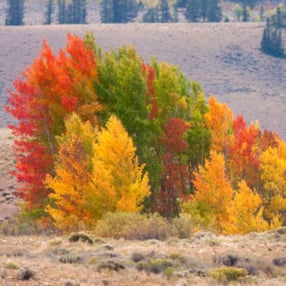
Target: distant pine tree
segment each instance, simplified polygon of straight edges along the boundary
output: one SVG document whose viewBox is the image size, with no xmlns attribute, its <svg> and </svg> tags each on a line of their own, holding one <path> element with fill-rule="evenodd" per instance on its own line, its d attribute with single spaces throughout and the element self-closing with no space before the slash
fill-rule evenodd
<svg viewBox="0 0 286 286">
<path fill-rule="evenodd" d="M 58 0 L 58 23 L 61 24 L 65 24 L 66 22 L 66 4 L 65 0 Z"/>
<path fill-rule="evenodd" d="M 137 17 L 138 13 L 138 5 L 136 1 L 134 0 L 102 0 L 101 3 L 101 9 L 100 13 L 101 17 L 101 22 L 104 23 L 124 23 L 131 22 Z"/>
<path fill-rule="evenodd" d="M 222 10 L 220 4 L 220 0 L 209 0 L 208 10 L 207 14 L 207 18 L 208 22 L 220 22 L 222 18 Z"/>
<path fill-rule="evenodd" d="M 159 22 L 158 7 L 152 7 L 147 10 L 147 11 L 143 16 L 143 22 L 146 23 L 154 23 Z"/>
<path fill-rule="evenodd" d="M 7 5 L 8 7 L 6 16 L 5 25 L 24 25 L 24 20 L 23 22 L 24 14 L 24 0 L 7 0 Z"/>
<path fill-rule="evenodd" d="M 47 7 L 46 5 L 45 19 L 44 24 L 46 25 L 50 25 L 52 22 L 52 15 L 54 10 L 53 3 L 54 5 L 53 1 L 54 2 L 53 0 L 48 0 Z"/>
<path fill-rule="evenodd" d="M 187 21 L 192 22 L 198 22 L 200 19 L 200 2 L 197 0 L 187 0 L 186 7 L 185 16 L 187 20 Z"/>
<path fill-rule="evenodd" d="M 282 20 L 280 8 L 278 7 L 275 14 L 270 18 L 267 19 L 262 38 L 261 43 L 261 49 L 264 53 L 278 57 L 280 57 L 284 56 L 284 52 L 282 36 Z"/>
<path fill-rule="evenodd" d="M 160 0 L 159 10 L 160 12 L 160 16 L 159 18 L 160 22 L 165 23 L 167 23 L 171 21 L 171 17 L 170 12 L 169 5 L 167 0 Z"/>
<path fill-rule="evenodd" d="M 68 3 L 64 0 L 58 0 L 58 23 L 61 24 L 86 24 L 87 11 L 86 10 L 86 0 L 72 0 L 72 1 Z"/>
</svg>

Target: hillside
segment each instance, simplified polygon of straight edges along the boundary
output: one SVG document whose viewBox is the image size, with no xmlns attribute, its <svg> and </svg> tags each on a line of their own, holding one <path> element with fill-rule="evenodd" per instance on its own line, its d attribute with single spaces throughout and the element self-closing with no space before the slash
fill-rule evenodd
<svg viewBox="0 0 286 286">
<path fill-rule="evenodd" d="M 111 25 L 105 24 L 83 25 L 67 25 L 8 27 L 4 26 L 0 27 L 0 127 L 5 128 L 11 120 L 4 111 L 3 106 L 7 101 L 7 88 L 12 88 L 12 81 L 38 55 L 42 45 L 42 39 L 46 39 L 56 52 L 65 45 L 66 33 L 74 33 L 81 36 L 87 31 L 94 32 L 97 42 L 106 50 L 115 49 L 124 44 L 135 46 L 138 53 L 148 62 L 153 55 L 160 61 L 166 61 L 179 67 L 192 80 L 200 82 L 207 97 L 213 93 L 220 101 L 225 102 L 234 110 L 235 114 L 241 114 L 249 121 L 259 120 L 261 128 L 266 128 L 278 132 L 285 140 L 286 136 L 286 127 L 284 123 L 286 118 L 286 83 L 284 79 L 286 72 L 286 60 L 275 58 L 262 54 L 259 48 L 264 24 L 260 23 L 239 23 L 193 24 L 182 23 L 178 24 L 133 24 Z"/>
</svg>

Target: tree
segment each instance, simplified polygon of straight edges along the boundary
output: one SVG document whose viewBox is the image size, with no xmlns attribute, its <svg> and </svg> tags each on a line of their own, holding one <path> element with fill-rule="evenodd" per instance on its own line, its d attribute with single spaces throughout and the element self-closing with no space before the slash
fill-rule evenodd
<svg viewBox="0 0 286 286">
<path fill-rule="evenodd" d="M 285 222 L 286 204 L 286 195 L 285 188 L 286 180 L 285 176 L 286 172 L 286 157 L 284 153 L 285 143 L 279 141 L 277 148 L 270 147 L 262 153 L 261 158 L 261 178 L 263 185 L 263 189 L 261 193 L 263 200 L 263 204 L 265 209 L 264 213 L 265 217 L 269 224 L 272 229 L 281 225 Z"/>
<path fill-rule="evenodd" d="M 263 211 L 262 200 L 258 193 L 250 189 L 244 180 L 239 185 L 239 190 L 235 194 L 229 209 L 230 217 L 230 224 L 226 226 L 226 232 L 230 234 L 241 234 L 258 231 L 259 232 L 264 231 L 268 229 L 268 225 L 263 216 Z"/>
<path fill-rule="evenodd" d="M 233 9 L 234 14 L 236 17 L 237 21 L 240 21 L 243 13 L 243 8 L 240 6 L 242 5 L 236 4 Z"/>
<path fill-rule="evenodd" d="M 72 2 L 68 3 L 64 0 L 59 0 L 58 3 L 58 20 L 59 24 L 85 24 L 86 22 L 87 11 L 86 10 L 86 0 L 72 0 Z"/>
<path fill-rule="evenodd" d="M 104 23 L 126 23 L 132 21 L 137 17 L 138 11 L 138 6 L 135 0 L 102 0 L 100 6 L 101 4 L 101 22 Z"/>
<path fill-rule="evenodd" d="M 66 4 L 65 0 L 58 0 L 58 23 L 61 24 L 65 24 L 67 20 L 66 19 L 67 15 L 66 17 Z"/>
<path fill-rule="evenodd" d="M 64 230 L 77 230 L 81 228 L 92 227 L 106 212 L 119 211 L 134 212 L 142 210 L 144 198 L 149 195 L 150 191 L 148 178 L 148 174 L 144 172 L 144 166 L 138 164 L 138 159 L 135 155 L 135 148 L 131 139 L 118 119 L 113 116 L 108 120 L 106 128 L 98 132 L 97 130 L 92 128 L 89 122 L 83 123 L 80 119 L 78 115 L 74 114 L 66 121 L 66 133 L 58 138 L 59 148 L 59 153 L 55 168 L 55 177 L 48 176 L 46 180 L 47 186 L 53 190 L 48 197 L 52 200 L 46 209 L 53 219 L 57 228 Z"/>
<path fill-rule="evenodd" d="M 18 120 L 17 124 L 9 126 L 17 138 L 14 142 L 16 161 L 16 170 L 13 174 L 22 184 L 18 191 L 19 196 L 24 197 L 27 209 L 36 208 L 44 208 L 49 191 L 44 184 L 44 180 L 47 174 L 52 174 L 58 146 L 55 138 L 63 133 L 65 129 L 64 118 L 73 112 L 77 112 L 86 120 L 90 120 L 94 126 L 98 123 L 96 115 L 101 108 L 92 85 L 97 78 L 96 64 L 93 52 L 90 46 L 85 46 L 84 42 L 76 36 L 68 35 L 66 49 L 61 51 L 56 58 L 46 41 L 38 59 L 34 60 L 33 64 L 23 72 L 23 79 L 16 79 L 14 83 L 15 92 L 9 90 L 9 105 L 5 107 L 7 112 L 11 114 Z"/>
<path fill-rule="evenodd" d="M 281 11 L 279 6 L 276 10 L 276 12 L 271 18 L 267 18 L 265 27 L 263 31 L 263 34 L 261 42 L 261 50 L 265 53 L 274 56 L 278 57 L 282 57 L 284 55 L 284 51 L 283 44 L 281 26 L 282 28 L 282 24 Z"/>
<path fill-rule="evenodd" d="M 53 5 L 54 5 L 54 1 L 52 0 L 48 0 L 46 8 L 45 17 L 44 25 L 45 24 L 46 25 L 50 25 L 52 22 L 52 16 L 54 8 Z"/>
<path fill-rule="evenodd" d="M 220 22 L 222 17 L 222 9 L 220 5 L 220 0 L 209 0 L 207 14 L 207 18 L 208 22 Z"/>
<path fill-rule="evenodd" d="M 23 18 L 24 20 L 24 9 L 25 1 L 23 0 L 7 0 L 7 6 L 8 6 L 6 18 L 5 23 L 7 25 L 24 25 Z"/>
<path fill-rule="evenodd" d="M 143 22 L 146 23 L 154 23 L 159 22 L 159 16 L 158 7 L 150 7 L 150 9 L 149 7 L 147 11 L 143 16 Z"/>
<path fill-rule="evenodd" d="M 186 19 L 191 22 L 198 22 L 200 19 L 200 4 L 198 0 L 187 0 L 186 4 L 186 8 L 185 15 Z"/>
<path fill-rule="evenodd" d="M 259 169 L 260 159 L 259 157 L 260 155 L 259 136 L 260 132 L 258 128 L 252 123 L 248 128 L 242 116 L 238 116 L 233 123 L 233 133 L 229 137 L 229 142 L 227 148 L 228 163 L 227 163 L 232 184 L 236 188 L 239 182 L 245 180 L 248 186 L 253 189 L 259 189 L 259 175 L 257 171 Z"/>
<path fill-rule="evenodd" d="M 243 4 L 242 17 L 242 21 L 244 22 L 248 22 L 250 17 L 250 9 L 248 5 L 247 4 Z"/>
<path fill-rule="evenodd" d="M 166 23 L 170 22 L 171 18 L 170 12 L 169 5 L 167 0 L 160 0 L 159 11 L 159 16 L 160 22 L 165 23 Z"/>
<path fill-rule="evenodd" d="M 206 123 L 210 130 L 211 134 L 211 149 L 218 152 L 225 151 L 227 146 L 229 142 L 229 135 L 232 127 L 233 117 L 232 111 L 228 107 L 226 104 L 219 103 L 213 95 L 209 99 L 209 111 L 205 115 Z"/>
<path fill-rule="evenodd" d="M 144 170 L 144 165 L 139 166 L 138 158 L 135 154 L 136 149 L 133 144 L 132 140 L 119 120 L 115 116 L 111 116 L 106 125 L 106 128 L 101 131 L 98 136 L 97 143 L 94 147 L 95 155 L 98 161 L 102 162 L 104 168 L 110 171 L 111 179 L 111 183 L 114 188 L 116 196 L 116 204 L 115 209 L 118 211 L 123 211 L 132 212 L 141 210 L 143 207 L 144 198 L 150 195 L 150 189 L 148 175 Z"/>
<path fill-rule="evenodd" d="M 214 151 L 211 151 L 210 158 L 206 161 L 204 166 L 199 166 L 199 171 L 194 173 L 194 178 L 193 183 L 195 187 L 195 192 L 192 199 L 198 202 L 198 208 L 202 217 L 207 217 L 206 221 L 209 221 L 209 226 L 215 231 L 220 233 L 225 232 L 225 226 L 229 224 L 230 218 L 229 210 L 234 192 L 228 179 L 225 173 L 225 163 L 223 154 L 220 154 Z"/>
<path fill-rule="evenodd" d="M 66 133 L 62 135 L 58 138 L 59 150 L 55 167 L 55 176 L 48 175 L 46 179 L 46 184 L 52 191 L 49 195 L 51 201 L 46 210 L 52 218 L 55 224 L 58 229 L 71 231 L 78 230 L 86 226 L 92 226 L 95 220 L 91 212 L 87 207 L 88 199 L 92 190 L 92 168 L 93 146 L 97 134 L 93 131 L 89 122 L 82 123 L 78 115 L 74 114 L 66 121 Z"/>
<path fill-rule="evenodd" d="M 164 148 L 163 161 L 162 188 L 160 192 L 155 195 L 154 210 L 167 217 L 174 217 L 179 215 L 179 207 L 178 200 L 187 194 L 188 190 L 190 177 L 187 166 L 187 151 L 189 147 L 187 141 L 182 138 L 190 126 L 184 120 L 177 118 L 172 118 L 168 123 L 164 125 L 164 134 L 162 140 Z"/>
</svg>

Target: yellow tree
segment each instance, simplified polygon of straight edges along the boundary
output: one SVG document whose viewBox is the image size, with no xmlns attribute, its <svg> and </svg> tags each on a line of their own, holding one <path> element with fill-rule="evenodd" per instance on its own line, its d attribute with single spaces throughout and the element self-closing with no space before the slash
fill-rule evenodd
<svg viewBox="0 0 286 286">
<path fill-rule="evenodd" d="M 143 201 L 145 197 L 149 196 L 150 192 L 149 180 L 146 171 L 144 174 L 144 165 L 139 166 L 138 159 L 135 155 L 136 148 L 134 147 L 132 139 L 127 133 L 119 119 L 115 116 L 111 116 L 107 123 L 106 128 L 101 131 L 98 136 L 98 140 L 94 147 L 95 160 L 94 165 L 101 164 L 104 169 L 110 172 L 106 175 L 110 177 L 112 187 L 114 188 L 116 199 L 115 210 L 131 212 L 141 210 Z"/>
<path fill-rule="evenodd" d="M 226 226 L 226 233 L 231 234 L 241 234 L 248 233 L 254 231 L 265 231 L 268 227 L 267 223 L 263 217 L 263 213 L 262 200 L 258 193 L 250 189 L 244 180 L 239 185 L 239 190 L 235 194 L 229 209 L 230 217 L 230 224 Z"/>
<path fill-rule="evenodd" d="M 229 181 L 225 173 L 225 163 L 223 154 L 211 151 L 210 159 L 205 161 L 205 166 L 200 166 L 198 171 L 194 175 L 194 179 L 193 183 L 195 187 L 195 193 L 193 198 L 198 202 L 199 207 L 203 210 L 201 214 L 203 216 L 208 216 L 210 221 L 212 225 L 210 225 L 214 231 L 220 232 L 224 232 L 225 227 L 229 222 L 229 209 L 231 202 L 233 194 L 233 190 Z"/>
<path fill-rule="evenodd" d="M 64 230 L 76 230 L 92 222 L 92 213 L 86 208 L 87 196 L 91 190 L 91 186 L 92 178 L 91 174 L 92 168 L 92 149 L 95 138 L 95 134 L 92 130 L 89 122 L 83 123 L 77 115 L 73 114 L 70 119 L 66 121 L 66 133 L 58 138 L 59 148 L 58 157 L 55 166 L 55 176 L 47 176 L 46 181 L 46 186 L 52 190 L 49 196 L 51 203 L 45 208 L 53 219 L 57 228 Z"/>
<path fill-rule="evenodd" d="M 219 103 L 216 99 L 214 95 L 209 98 L 209 111 L 205 115 L 205 121 L 211 132 L 211 149 L 218 152 L 224 151 L 228 143 L 229 138 L 229 133 L 232 127 L 233 119 L 233 114 L 226 104 Z"/>
<path fill-rule="evenodd" d="M 285 220 L 286 204 L 286 164 L 286 160 L 285 143 L 279 139 L 277 148 L 270 147 L 263 152 L 261 156 L 261 178 L 263 185 L 262 195 L 265 208 L 264 214 L 271 227 L 274 228 L 282 225 Z"/>
</svg>

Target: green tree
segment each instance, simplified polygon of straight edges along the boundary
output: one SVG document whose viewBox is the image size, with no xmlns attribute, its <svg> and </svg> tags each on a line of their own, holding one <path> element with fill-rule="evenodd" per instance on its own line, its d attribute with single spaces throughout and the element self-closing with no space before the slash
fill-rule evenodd
<svg viewBox="0 0 286 286">
<path fill-rule="evenodd" d="M 282 36 L 282 19 L 280 7 L 278 7 L 275 14 L 270 18 L 267 19 L 262 38 L 261 43 L 261 50 L 265 53 L 273 56 L 282 57 L 284 54 L 284 50 Z"/>
<path fill-rule="evenodd" d="M 171 21 L 171 18 L 169 5 L 167 0 L 160 0 L 159 11 L 159 16 L 160 22 L 165 23 L 167 23 Z"/>
<path fill-rule="evenodd" d="M 190 22 L 198 22 L 200 18 L 200 8 L 199 1 L 197 0 L 187 0 L 186 4 L 186 8 L 185 15 L 186 19 Z"/>
<path fill-rule="evenodd" d="M 58 3 L 58 20 L 59 24 L 85 24 L 86 22 L 86 18 L 87 14 L 86 9 L 86 0 L 73 0 L 70 2 L 66 2 L 66 0 L 59 0 Z"/>
<path fill-rule="evenodd" d="M 236 4 L 233 9 L 233 12 L 236 17 L 237 21 L 240 21 L 243 13 L 243 8 L 240 6 L 242 5 Z"/>
<path fill-rule="evenodd" d="M 52 0 L 48 0 L 46 8 L 45 17 L 45 19 L 44 24 L 46 25 L 50 25 L 52 22 L 52 16 L 54 9 L 54 1 Z"/>
<path fill-rule="evenodd" d="M 242 21 L 244 22 L 248 22 L 250 17 L 250 10 L 249 5 L 248 7 L 245 3 L 243 6 L 242 15 Z"/>
<path fill-rule="evenodd" d="M 24 25 L 24 20 L 23 22 L 24 16 L 24 5 L 25 1 L 23 0 L 7 0 L 7 6 L 8 6 L 5 23 L 7 25 Z"/>
<path fill-rule="evenodd" d="M 210 22 L 220 22 L 222 17 L 222 10 L 220 4 L 220 0 L 209 0 L 208 10 L 207 15 L 207 21 Z"/>
<path fill-rule="evenodd" d="M 146 23 L 154 23 L 159 22 L 159 18 L 158 7 L 150 7 L 150 9 L 149 7 L 147 11 L 143 16 L 143 22 Z"/>
<path fill-rule="evenodd" d="M 102 0 L 100 5 L 101 9 L 100 13 L 101 17 L 101 22 L 104 23 L 125 23 L 133 21 L 137 16 L 138 12 L 138 5 L 135 0 Z"/>
</svg>

